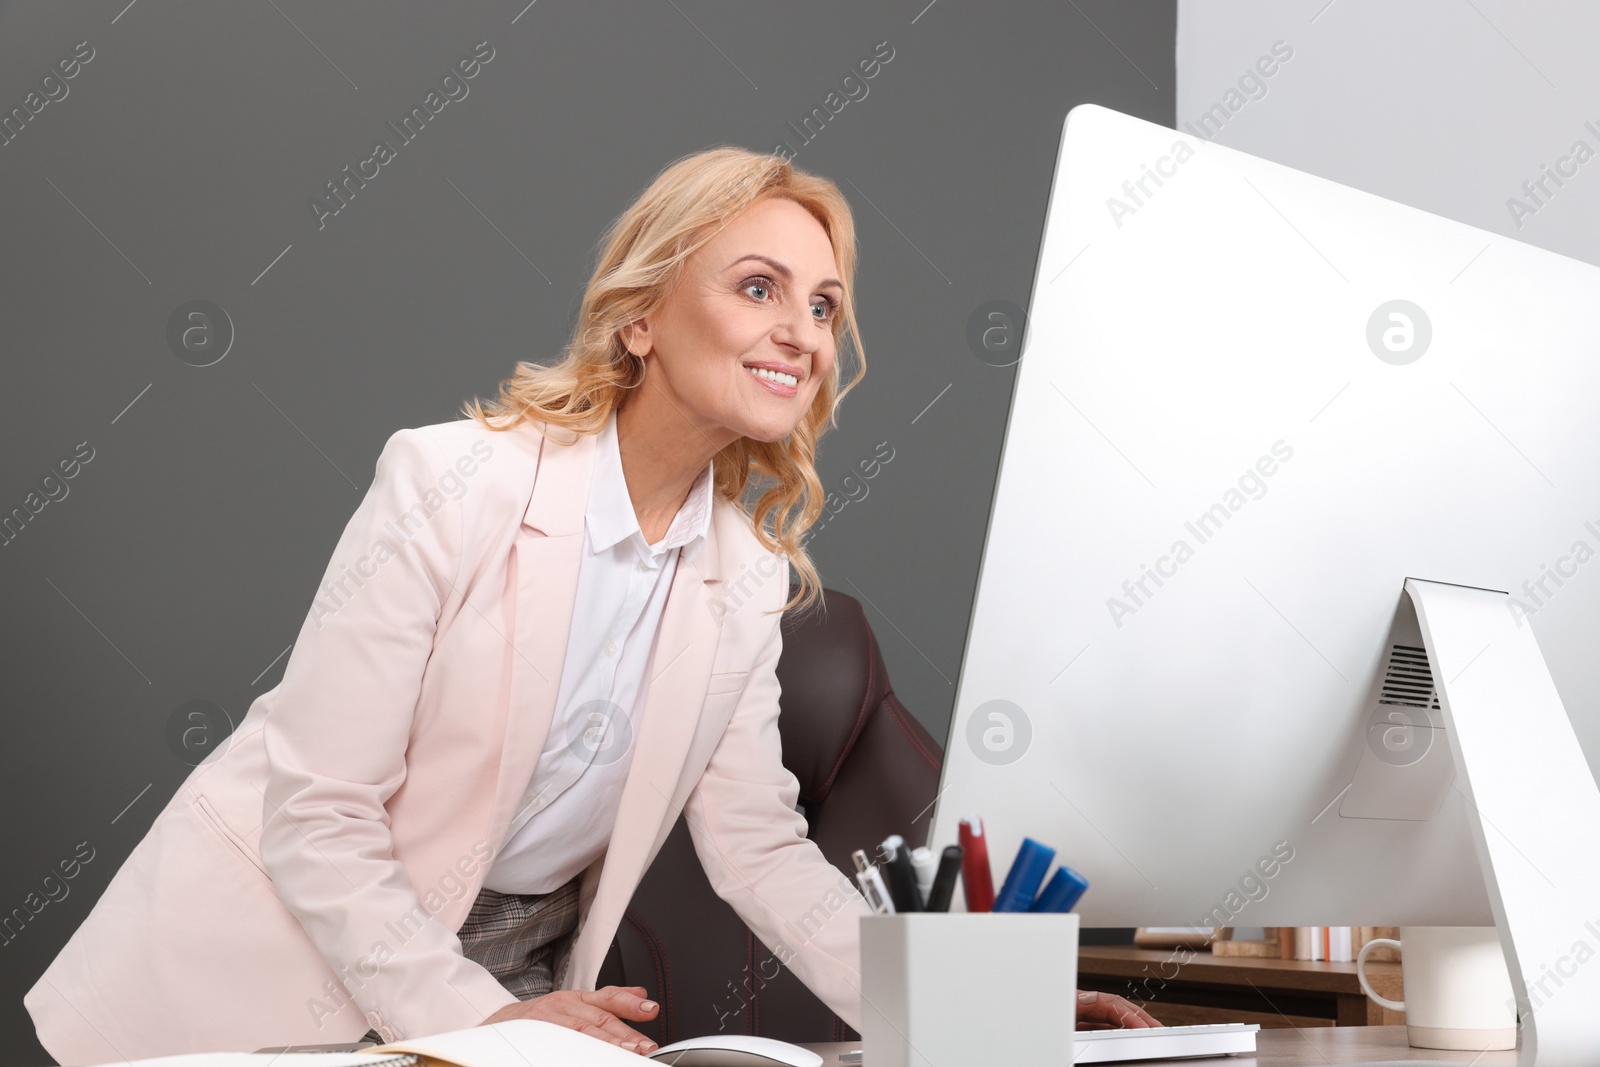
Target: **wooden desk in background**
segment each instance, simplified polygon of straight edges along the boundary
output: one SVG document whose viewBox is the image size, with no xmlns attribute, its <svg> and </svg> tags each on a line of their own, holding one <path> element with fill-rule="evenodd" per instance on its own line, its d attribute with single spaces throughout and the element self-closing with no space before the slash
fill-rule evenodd
<svg viewBox="0 0 1600 1067">
<path fill-rule="evenodd" d="M 1078 988 L 1114 993 L 1136 1001 L 1159 1020 L 1170 1025 L 1225 1022 L 1255 1022 L 1264 1028 L 1354 1026 L 1403 1024 L 1405 1015 L 1380 1008 L 1361 992 L 1354 964 L 1213 956 L 1209 951 L 1195 951 L 1187 963 L 1177 964 L 1190 952 L 1125 946 L 1079 946 Z M 1400 963 L 1368 961 L 1367 974 L 1378 993 L 1392 1000 L 1402 1000 Z"/>
<path fill-rule="evenodd" d="M 1478 1067 L 1510 1067 L 1517 1062 L 1517 1051 L 1463 1052 L 1410 1049 L 1403 1026 L 1336 1027 L 1327 1026 L 1306 1030 L 1286 1029 L 1259 1032 L 1256 1053 L 1202 1060 L 1150 1061 L 1203 1067 L 1211 1063 L 1220 1067 L 1328 1067 L 1332 1065 L 1369 1063 L 1376 1060 L 1411 1060 L 1457 1062 Z M 857 1043 L 809 1043 L 804 1046 L 822 1055 L 825 1067 L 838 1067 L 841 1053 L 862 1047 Z M 873 1067 L 869 1061 L 860 1067 Z"/>
</svg>

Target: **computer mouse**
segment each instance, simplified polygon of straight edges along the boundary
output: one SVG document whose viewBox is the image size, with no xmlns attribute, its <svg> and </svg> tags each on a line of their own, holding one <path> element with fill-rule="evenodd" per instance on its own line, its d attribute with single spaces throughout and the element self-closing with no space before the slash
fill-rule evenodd
<svg viewBox="0 0 1600 1067">
<path fill-rule="evenodd" d="M 824 1061 L 818 1054 L 793 1044 L 759 1036 L 727 1034 L 687 1039 L 659 1048 L 647 1058 L 678 1067 L 821 1067 Z"/>
</svg>

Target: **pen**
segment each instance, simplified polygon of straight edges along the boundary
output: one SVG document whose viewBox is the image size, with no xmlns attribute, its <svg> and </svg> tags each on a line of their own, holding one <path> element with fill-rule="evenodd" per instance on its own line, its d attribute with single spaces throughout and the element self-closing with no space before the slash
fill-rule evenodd
<svg viewBox="0 0 1600 1067">
<path fill-rule="evenodd" d="M 928 903 L 935 875 L 936 859 L 931 849 L 924 845 L 911 850 L 910 858 L 919 895 L 919 902 L 924 910 L 930 910 Z"/>
<path fill-rule="evenodd" d="M 962 877 L 967 912 L 986 912 L 991 910 L 994 902 L 994 891 L 984 827 L 981 818 L 969 818 L 960 820 L 959 833 L 960 843 L 964 853 Z"/>
<path fill-rule="evenodd" d="M 1063 864 L 1045 885 L 1029 910 L 1036 912 L 1069 912 L 1088 887 L 1087 878 Z"/>
<path fill-rule="evenodd" d="M 933 912 L 948 912 L 956 881 L 962 866 L 964 851 L 960 845 L 950 845 L 943 850 L 926 904 L 926 910 Z"/>
<path fill-rule="evenodd" d="M 1025 912 L 1031 909 L 1036 894 L 1055 855 L 1054 849 L 1024 836 L 1021 846 L 996 898 L 993 910 L 997 912 Z"/>
<path fill-rule="evenodd" d="M 897 913 L 922 911 L 915 883 L 915 877 L 911 864 L 909 852 L 901 835 L 893 834 L 883 840 L 880 849 L 883 858 L 889 892 Z"/>
<path fill-rule="evenodd" d="M 878 870 L 869 860 L 865 852 L 859 849 L 852 852 L 852 859 L 856 869 L 856 880 L 870 908 L 877 914 L 893 914 L 895 909 Z"/>
</svg>

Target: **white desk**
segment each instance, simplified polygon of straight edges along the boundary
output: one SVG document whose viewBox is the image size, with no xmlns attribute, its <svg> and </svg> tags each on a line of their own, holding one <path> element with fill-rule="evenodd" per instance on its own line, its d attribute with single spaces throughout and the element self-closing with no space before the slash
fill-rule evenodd
<svg viewBox="0 0 1600 1067">
<path fill-rule="evenodd" d="M 1323 1067 L 1377 1060 L 1439 1060 L 1473 1064 L 1477 1067 L 1515 1067 L 1517 1054 L 1514 1050 L 1487 1052 L 1456 1052 L 1414 1049 L 1407 1046 L 1404 1026 L 1353 1026 L 1297 1029 L 1264 1029 L 1258 1033 L 1257 1053 L 1249 1055 L 1165 1062 L 1201 1067 L 1212 1063 L 1217 1067 Z M 804 1045 L 823 1056 L 826 1067 L 837 1067 L 840 1053 L 862 1047 L 858 1043 L 811 1043 Z M 860 1067 L 871 1067 L 870 1061 Z"/>
</svg>

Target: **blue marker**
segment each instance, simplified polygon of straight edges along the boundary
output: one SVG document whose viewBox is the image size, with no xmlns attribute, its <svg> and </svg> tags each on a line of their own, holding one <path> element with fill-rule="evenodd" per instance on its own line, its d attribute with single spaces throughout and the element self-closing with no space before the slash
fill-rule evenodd
<svg viewBox="0 0 1600 1067">
<path fill-rule="evenodd" d="M 1036 912 L 1070 912 L 1088 887 L 1088 882 L 1080 873 L 1062 864 L 1050 879 L 1029 910 Z"/>
<path fill-rule="evenodd" d="M 1017 855 L 996 897 L 992 910 L 996 912 L 1024 912 L 1029 911 L 1036 893 L 1055 855 L 1055 850 L 1032 839 L 1025 837 Z"/>
</svg>

